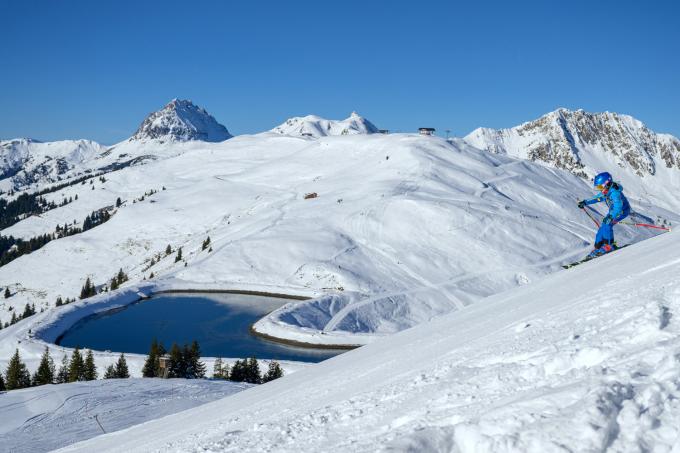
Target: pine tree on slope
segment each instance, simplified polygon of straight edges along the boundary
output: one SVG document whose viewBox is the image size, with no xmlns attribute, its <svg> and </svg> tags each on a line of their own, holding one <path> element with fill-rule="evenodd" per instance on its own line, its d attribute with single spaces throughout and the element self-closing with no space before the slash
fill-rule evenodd
<svg viewBox="0 0 680 453">
<path fill-rule="evenodd" d="M 56 375 L 55 383 L 58 384 L 69 382 L 69 370 L 70 366 L 68 357 L 65 353 L 62 359 L 61 365 Z"/>
<path fill-rule="evenodd" d="M 129 378 L 130 376 L 128 368 L 125 357 L 122 352 L 115 366 L 115 377 L 122 379 Z"/>
<path fill-rule="evenodd" d="M 72 355 L 69 363 L 68 382 L 85 381 L 85 365 L 82 356 L 78 347 L 76 347 Z"/>
<path fill-rule="evenodd" d="M 176 378 L 179 377 L 184 377 L 186 373 L 186 366 L 182 352 L 179 346 L 174 342 L 170 351 L 170 356 L 168 366 L 168 377 Z"/>
<path fill-rule="evenodd" d="M 49 353 L 49 348 L 46 346 L 43 354 L 38 368 L 34 374 L 33 379 L 33 385 L 43 385 L 50 384 L 54 383 L 55 379 L 55 365 Z"/>
<path fill-rule="evenodd" d="M 278 362 L 272 361 L 269 365 L 268 370 L 262 378 L 262 383 L 266 383 L 279 378 L 283 376 L 283 371 L 280 366 Z"/>
<path fill-rule="evenodd" d="M 84 380 L 89 381 L 97 379 L 97 371 L 94 359 L 92 350 L 88 350 L 86 356 L 84 364 Z"/>
<path fill-rule="evenodd" d="M 18 349 L 16 349 L 15 352 L 8 365 L 5 376 L 5 385 L 7 390 L 11 390 L 29 387 L 31 383 L 30 374 L 25 365 L 21 360 Z"/>
<path fill-rule="evenodd" d="M 116 372 L 113 363 L 106 368 L 103 378 L 106 379 L 115 379 L 116 377 Z"/>
</svg>

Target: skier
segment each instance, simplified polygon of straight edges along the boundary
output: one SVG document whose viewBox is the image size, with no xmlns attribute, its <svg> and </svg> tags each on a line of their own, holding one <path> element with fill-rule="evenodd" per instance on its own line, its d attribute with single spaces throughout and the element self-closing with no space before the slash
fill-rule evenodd
<svg viewBox="0 0 680 453">
<path fill-rule="evenodd" d="M 610 173 L 606 172 L 601 172 L 594 179 L 594 187 L 601 192 L 590 199 L 579 201 L 578 207 L 582 209 L 587 205 L 605 201 L 609 208 L 609 212 L 604 218 L 597 232 L 593 251 L 588 256 L 588 258 L 593 258 L 610 252 L 616 248 L 614 240 L 613 225 L 625 218 L 630 214 L 630 205 L 623 193 L 623 187 L 619 184 L 613 181 Z"/>
</svg>

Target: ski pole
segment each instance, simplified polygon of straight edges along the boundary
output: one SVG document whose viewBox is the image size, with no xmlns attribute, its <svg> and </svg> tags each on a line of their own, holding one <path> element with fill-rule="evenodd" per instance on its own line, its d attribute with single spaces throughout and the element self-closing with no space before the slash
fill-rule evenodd
<svg viewBox="0 0 680 453">
<path fill-rule="evenodd" d="M 648 228 L 659 229 L 667 231 L 671 231 L 671 228 L 654 225 L 642 223 L 624 222 L 616 222 L 620 224 L 633 226 L 640 227 L 644 227 Z"/>
<path fill-rule="evenodd" d="M 599 223 L 585 208 L 581 208 L 596 225 L 599 229 L 600 225 Z"/>
</svg>

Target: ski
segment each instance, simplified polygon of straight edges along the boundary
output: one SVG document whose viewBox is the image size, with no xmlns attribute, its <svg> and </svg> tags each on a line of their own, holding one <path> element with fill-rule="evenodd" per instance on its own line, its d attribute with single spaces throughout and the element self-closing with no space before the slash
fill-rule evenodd
<svg viewBox="0 0 680 453">
<path fill-rule="evenodd" d="M 610 252 L 602 255 L 594 256 L 593 257 L 587 256 L 581 260 L 568 264 L 561 266 L 565 269 L 569 269 L 573 267 L 584 263 L 600 257 L 608 255 L 616 251 L 631 245 L 632 244 L 625 244 L 625 245 L 618 247 L 617 247 Z"/>
</svg>

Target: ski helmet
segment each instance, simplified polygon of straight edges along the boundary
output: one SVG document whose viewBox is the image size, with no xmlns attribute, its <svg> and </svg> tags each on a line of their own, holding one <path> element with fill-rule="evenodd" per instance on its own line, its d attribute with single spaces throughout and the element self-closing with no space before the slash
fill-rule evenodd
<svg viewBox="0 0 680 453">
<path fill-rule="evenodd" d="M 611 183 L 612 181 L 612 177 L 610 173 L 606 172 L 602 172 L 595 176 L 594 181 L 594 187 L 601 190 L 608 187 Z"/>
</svg>

